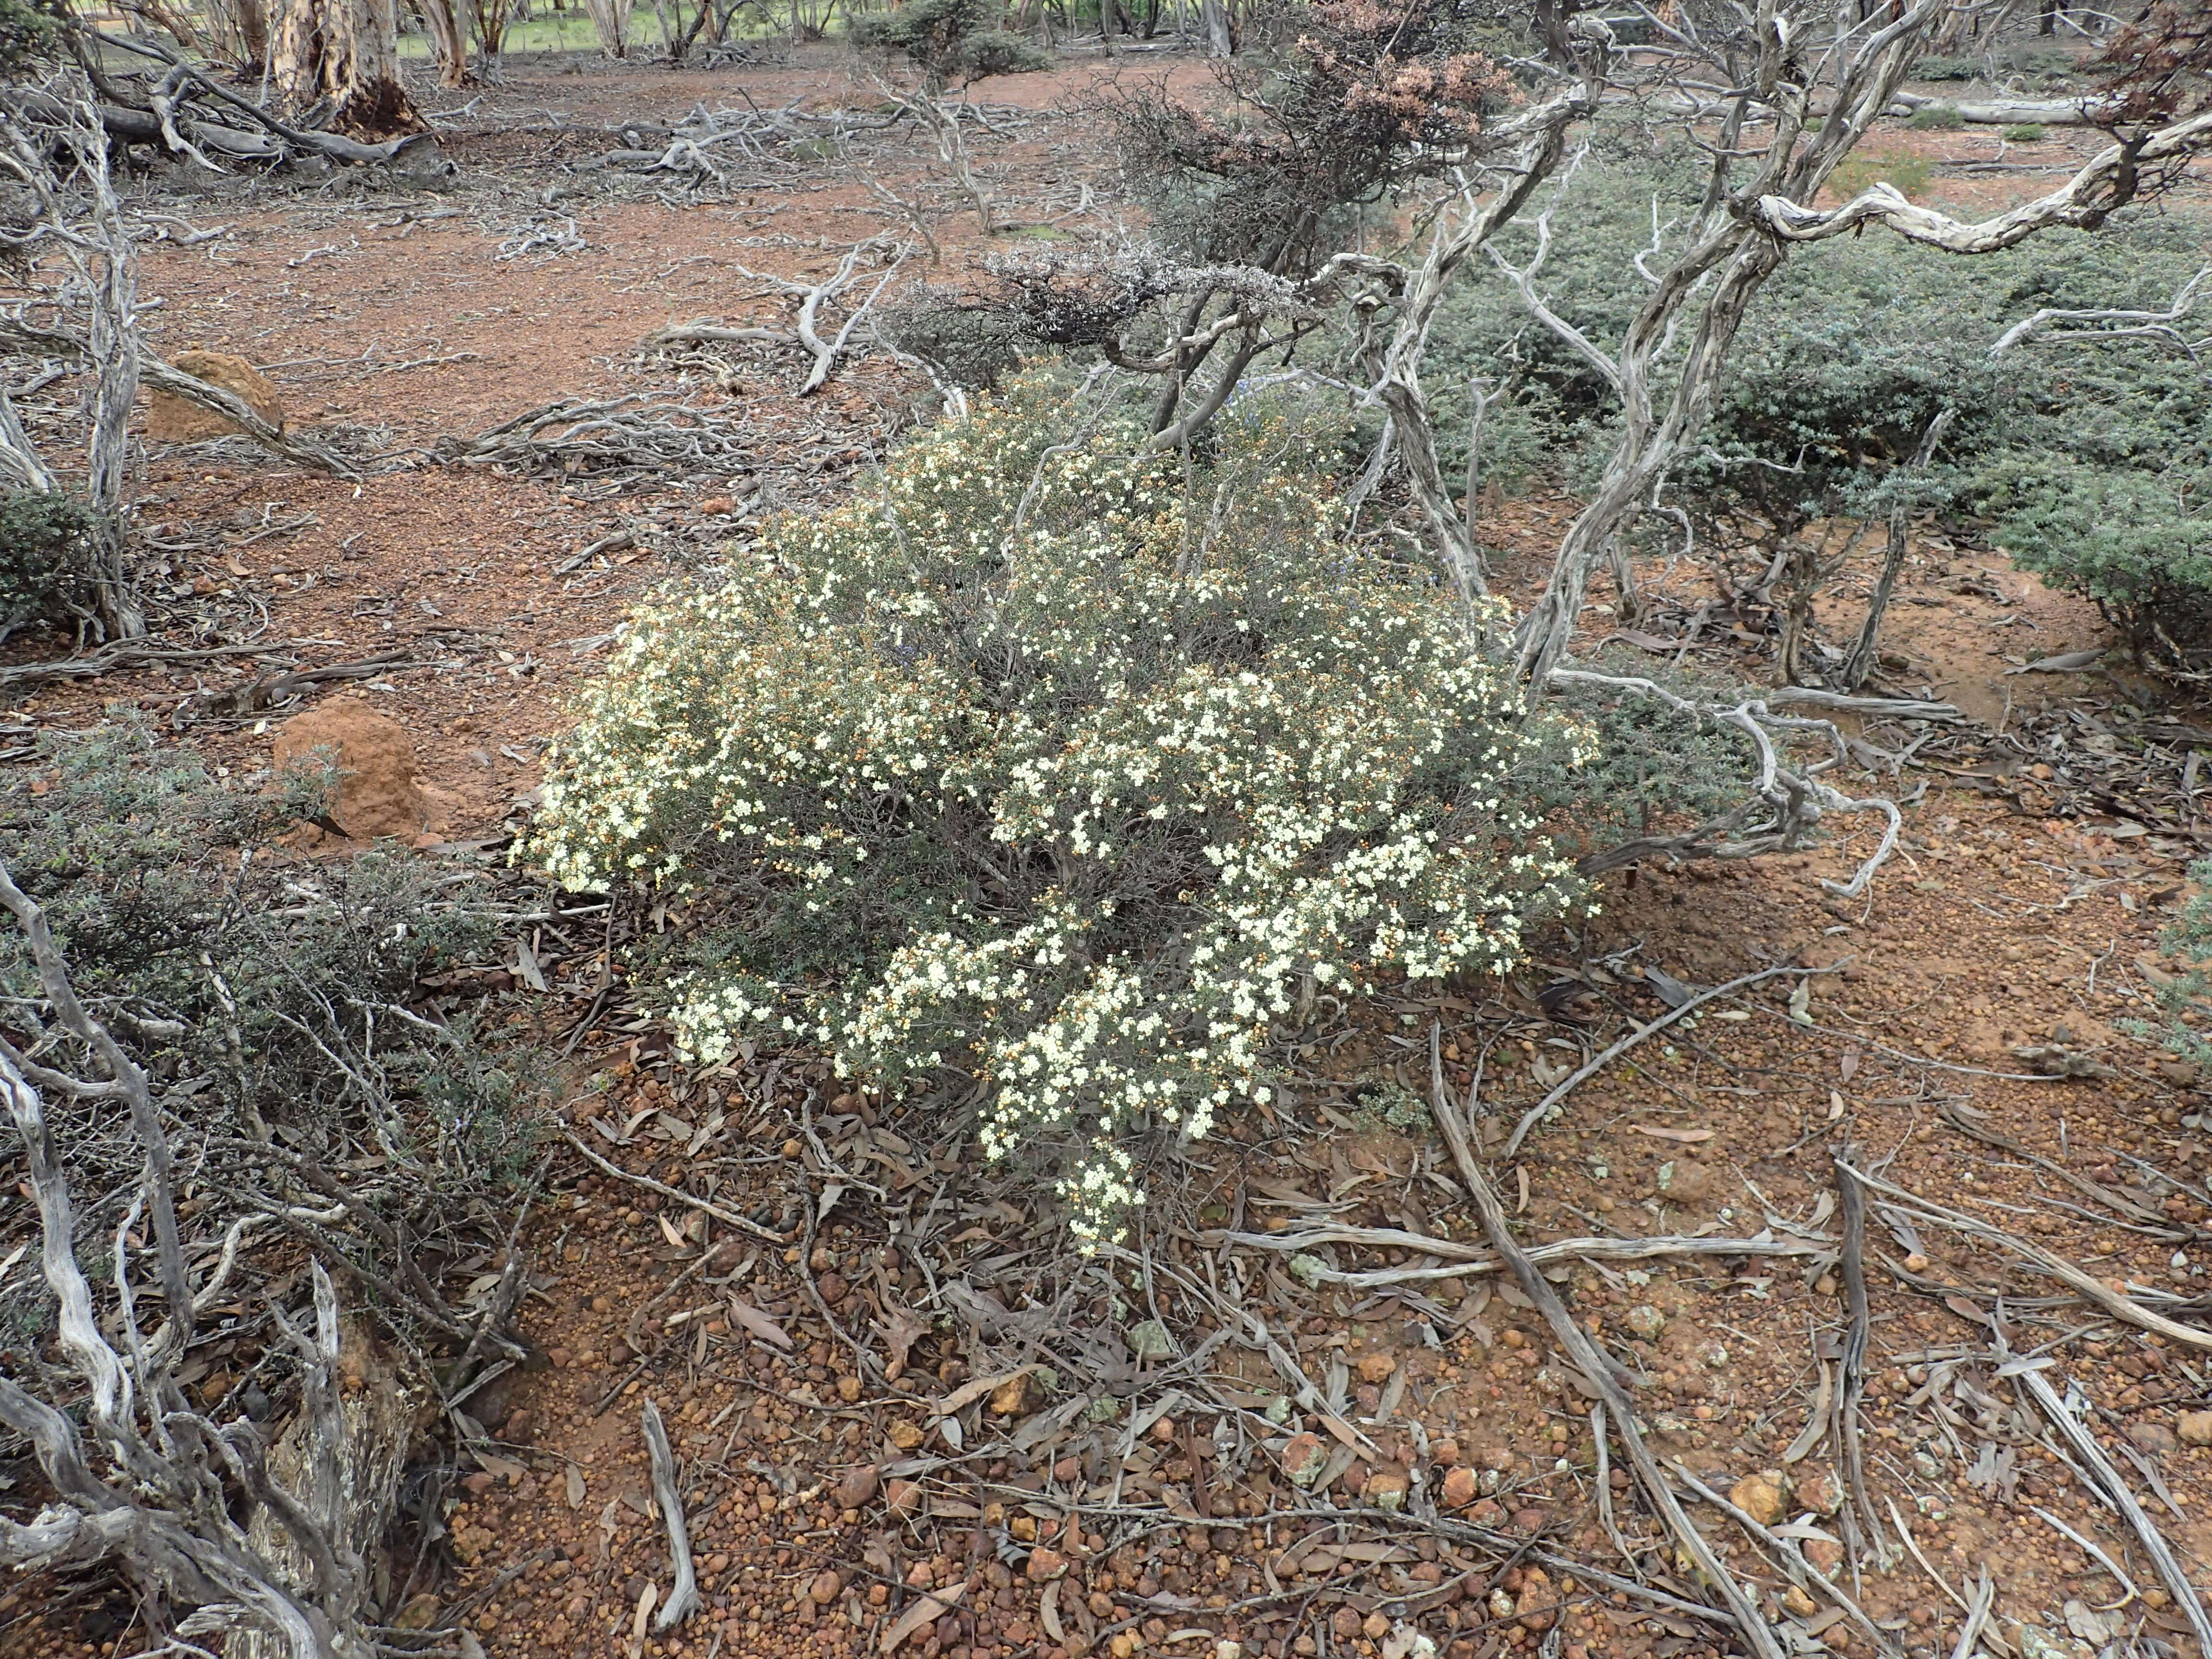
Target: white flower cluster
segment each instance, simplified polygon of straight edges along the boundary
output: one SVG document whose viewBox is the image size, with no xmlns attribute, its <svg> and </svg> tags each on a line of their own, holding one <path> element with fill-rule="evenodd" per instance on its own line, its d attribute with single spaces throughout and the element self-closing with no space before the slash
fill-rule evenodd
<svg viewBox="0 0 2212 1659">
<path fill-rule="evenodd" d="M 981 1142 L 987 1157 L 1072 1142 L 1060 1187 L 1086 1236 L 1105 1236 L 1141 1194 L 1130 1143 L 1152 1124 L 1203 1136 L 1224 1104 L 1266 1093 L 1264 1048 L 1306 980 L 1354 994 L 1387 979 L 1504 970 L 1521 959 L 1530 923 L 1578 901 L 1579 886 L 1516 792 L 1515 769 L 1541 744 L 1579 760 L 1587 734 L 1522 702 L 1423 572 L 1347 550 L 1316 438 L 1285 416 L 1241 421 L 1202 472 L 1176 457 L 1131 459 L 1138 434 L 1111 421 L 1079 432 L 1060 388 L 1037 376 L 971 418 L 910 442 L 871 494 L 819 519 L 786 518 L 726 586 L 673 599 L 639 617 L 555 759 L 530 854 L 573 887 L 643 878 L 722 915 L 715 963 L 678 981 L 677 1028 L 690 1052 L 714 1060 L 750 1034 L 827 1044 L 845 1069 L 890 1084 L 942 1066 L 969 1069 L 993 1086 Z"/>
</svg>

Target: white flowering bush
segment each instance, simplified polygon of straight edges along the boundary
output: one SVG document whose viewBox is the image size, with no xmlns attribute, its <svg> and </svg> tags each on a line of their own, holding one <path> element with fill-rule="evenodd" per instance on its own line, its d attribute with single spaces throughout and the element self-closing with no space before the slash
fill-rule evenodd
<svg viewBox="0 0 2212 1659">
<path fill-rule="evenodd" d="M 640 879 L 720 918 L 704 962 L 676 981 L 674 1020 L 688 1053 L 711 1062 L 743 1040 L 823 1044 L 845 1072 L 887 1085 L 951 1066 L 988 1085 L 980 1140 L 993 1159 L 1026 1148 L 1054 1159 L 1079 1232 L 1098 1237 L 1140 1199 L 1131 1143 L 1158 1126 L 1202 1137 L 1224 1103 L 1266 1093 L 1267 1036 L 1313 986 L 1355 994 L 1382 980 L 1502 971 L 1521 959 L 1530 927 L 1582 898 L 1569 861 L 1542 832 L 1520 774 L 1586 758 L 1586 729 L 1522 702 L 1508 673 L 1478 652 L 1428 573 L 1349 550 L 1340 540 L 1331 447 L 1290 413 L 1239 407 L 1209 456 L 1144 455 L 1140 425 L 1075 410 L 1062 383 L 1034 373 L 972 416 L 913 440 L 842 510 L 780 520 L 723 585 L 671 598 L 636 617 L 551 765 L 529 854 L 573 888 Z"/>
</svg>

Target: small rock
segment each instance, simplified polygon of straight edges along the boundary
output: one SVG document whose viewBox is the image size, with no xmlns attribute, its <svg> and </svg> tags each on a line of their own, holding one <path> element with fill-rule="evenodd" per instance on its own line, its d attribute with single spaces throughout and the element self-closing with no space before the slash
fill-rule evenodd
<svg viewBox="0 0 2212 1659">
<path fill-rule="evenodd" d="M 1304 1432 L 1291 1438 L 1279 1457 L 1286 1479 L 1300 1488 L 1310 1488 L 1318 1480 L 1328 1461 L 1326 1447 L 1317 1436 L 1310 1432 Z"/>
<path fill-rule="evenodd" d="M 885 1501 L 891 1514 L 906 1516 L 918 1510 L 921 1501 L 922 1492 L 919 1484 L 910 1480 L 893 1480 L 884 1488 Z"/>
<path fill-rule="evenodd" d="M 1397 1370 L 1396 1358 L 1389 1352 L 1377 1351 L 1361 1354 L 1357 1362 L 1358 1373 L 1363 1382 L 1372 1384 L 1379 1384 L 1387 1381 Z"/>
<path fill-rule="evenodd" d="M 1370 1613 L 1363 1623 L 1361 1631 L 1370 1640 L 1379 1641 L 1389 1632 L 1392 1622 L 1379 1611 Z"/>
<path fill-rule="evenodd" d="M 1532 1536 L 1541 1532 L 1548 1521 L 1548 1512 L 1540 1508 L 1529 1507 L 1515 1511 L 1511 1517 L 1511 1525 L 1516 1530 Z"/>
<path fill-rule="evenodd" d="M 808 1594 L 811 1600 L 817 1606 L 826 1607 L 836 1600 L 843 1587 L 842 1579 L 835 1570 L 824 1569 L 815 1577 L 809 1588 Z"/>
<path fill-rule="evenodd" d="M 836 1384 L 837 1391 L 841 1400 L 848 1404 L 857 1401 L 863 1390 L 862 1380 L 856 1376 L 848 1375 L 839 1378 Z"/>
<path fill-rule="evenodd" d="M 1730 1502 L 1763 1526 L 1775 1526 L 1786 1518 L 1789 1496 L 1784 1479 L 1778 1471 L 1747 1476 L 1735 1484 L 1729 1492 Z"/>
<path fill-rule="evenodd" d="M 2126 1431 L 2128 1437 L 2141 1451 L 2154 1455 L 2170 1455 L 2179 1450 L 2179 1442 L 2174 1431 L 2159 1424 L 2142 1423 L 2131 1425 Z"/>
<path fill-rule="evenodd" d="M 1463 1510 L 1474 1503 L 1478 1496 L 1475 1472 L 1462 1465 L 1452 1468 L 1444 1476 L 1441 1487 L 1441 1500 L 1448 1509 Z"/>
<path fill-rule="evenodd" d="M 231 392 L 280 432 L 286 427 L 287 412 L 274 385 L 244 358 L 230 353 L 200 350 L 180 351 L 171 360 L 172 367 L 195 380 Z M 231 434 L 241 429 L 232 421 L 167 392 L 149 389 L 146 436 L 161 442 L 196 442 Z"/>
<path fill-rule="evenodd" d="M 892 1445 L 901 1450 L 910 1450 L 920 1445 L 925 1437 L 922 1429 L 910 1420 L 900 1419 L 891 1423 L 886 1430 L 886 1437 Z"/>
<path fill-rule="evenodd" d="M 490 1491 L 495 1484 L 495 1477 L 488 1472 L 479 1471 L 465 1477 L 461 1484 L 472 1497 L 482 1497 Z"/>
<path fill-rule="evenodd" d="M 1656 1340 L 1664 1330 L 1667 1323 L 1666 1316 L 1656 1306 L 1644 1304 L 1630 1309 L 1623 1317 L 1623 1324 L 1634 1336 L 1645 1340 Z"/>
<path fill-rule="evenodd" d="M 1022 1371 L 1011 1377 L 991 1393 L 989 1408 L 994 1414 L 1005 1417 L 1018 1416 L 1029 1410 L 1032 1388 L 1032 1376 L 1029 1371 Z"/>
<path fill-rule="evenodd" d="M 736 503 L 731 497 L 725 495 L 716 495 L 706 498 L 700 504 L 700 511 L 709 515 L 726 515 L 735 511 Z"/>
<path fill-rule="evenodd" d="M 1487 1528 L 1496 1528 L 1504 1521 L 1504 1511 L 1492 1498 L 1485 1498 L 1474 1505 L 1468 1512 L 1469 1519 L 1477 1525 Z"/>
<path fill-rule="evenodd" d="M 1844 1502 L 1844 1493 L 1840 1480 L 1830 1470 L 1818 1469 L 1801 1476 L 1796 1483 L 1795 1496 L 1797 1501 L 1816 1514 L 1825 1516 L 1836 1515 Z"/>
<path fill-rule="evenodd" d="M 1363 1617 L 1358 1611 L 1349 1607 L 1340 1606 L 1333 1612 L 1331 1622 L 1332 1631 L 1338 1641 L 1348 1644 L 1359 1638 L 1362 1633 Z"/>
<path fill-rule="evenodd" d="M 1712 1168 L 1688 1158 L 1680 1158 L 1661 1166 L 1654 1182 L 1659 1194 L 1680 1204 L 1692 1206 L 1704 1204 L 1715 1197 L 1719 1190 L 1719 1179 Z"/>
<path fill-rule="evenodd" d="M 1032 1581 L 1042 1583 L 1060 1577 L 1067 1569 L 1067 1559 L 1060 1552 L 1048 1546 L 1040 1546 L 1031 1550 L 1025 1569 L 1027 1575 Z"/>
<path fill-rule="evenodd" d="M 1792 1615 L 1801 1618 L 1809 1618 L 1818 1611 L 1818 1604 L 1809 1594 L 1800 1586 L 1791 1585 L 1783 1597 L 1783 1607 Z"/>
<path fill-rule="evenodd" d="M 1844 1558 L 1844 1548 L 1840 1543 L 1826 1539 L 1810 1539 L 1803 1541 L 1802 1551 L 1807 1561 L 1824 1575 L 1832 1575 Z"/>
<path fill-rule="evenodd" d="M 2181 1413 L 2177 1419 L 2175 1426 L 2179 1439 L 2185 1444 L 2196 1447 L 2212 1446 L 2212 1411 Z"/>
<path fill-rule="evenodd" d="M 857 1510 L 873 1501 L 880 1487 L 880 1473 L 875 1466 L 868 1465 L 851 1469 L 841 1479 L 832 1493 L 833 1504 L 840 1510 Z"/>
<path fill-rule="evenodd" d="M 1522 1584 L 1512 1609 L 1521 1626 L 1532 1632 L 1540 1632 L 1549 1629 L 1557 1618 L 1559 1595 L 1542 1569 L 1530 1567 L 1524 1571 Z"/>
<path fill-rule="evenodd" d="M 1361 1495 L 1367 1503 L 1387 1512 L 1395 1513 L 1401 1508 L 1409 1487 L 1409 1480 L 1407 1471 L 1396 1465 L 1384 1464 L 1375 1470 L 1367 1479 Z"/>
</svg>

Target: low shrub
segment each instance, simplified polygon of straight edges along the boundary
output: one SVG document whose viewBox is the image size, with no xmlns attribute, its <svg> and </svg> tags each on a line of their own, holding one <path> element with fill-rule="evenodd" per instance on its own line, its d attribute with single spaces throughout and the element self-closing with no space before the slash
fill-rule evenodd
<svg viewBox="0 0 2212 1659">
<path fill-rule="evenodd" d="M 1839 201 L 1851 198 L 1876 183 L 1887 183 L 1910 199 L 1923 197 L 1934 178 L 1934 162 L 1929 158 L 1903 154 L 1876 155 L 1858 151 L 1847 157 L 1832 173 L 1828 189 Z"/>
<path fill-rule="evenodd" d="M 217 1229 L 260 1180 L 294 1186 L 282 1168 L 287 1154 L 357 1171 L 356 1194 L 367 1209 L 428 1242 L 502 1223 L 501 1195 L 526 1169 L 542 1066 L 526 1043 L 489 1041 L 459 1006 L 443 1022 L 423 1014 L 418 976 L 498 956 L 496 913 L 484 874 L 392 852 L 312 865 L 277 839 L 327 803 L 326 775 L 222 780 L 140 725 L 117 723 L 85 735 L 46 734 L 38 762 L 0 772 L 0 829 L 12 878 L 44 910 L 82 999 L 152 1078 L 204 1224 Z M 126 1203 L 135 1183 L 100 1162 L 130 1149 L 100 1128 L 65 1146 L 99 1212 Z M 18 1029 L 31 1029 L 41 1003 L 36 972 L 20 930 L 0 926 L 0 986 Z M 392 1268 L 386 1242 L 334 1227 L 364 1268 Z"/>
<path fill-rule="evenodd" d="M 916 437 L 844 508 L 778 520 L 718 588 L 671 597 L 641 612 L 553 757 L 528 853 L 572 888 L 642 880 L 684 914 L 699 946 L 670 994 L 686 1051 L 714 1060 L 745 1040 L 823 1044 L 844 1072 L 891 1088 L 954 1067 L 987 1085 L 979 1138 L 992 1159 L 1029 1148 L 1054 1161 L 1079 1234 L 1100 1237 L 1140 1195 L 1133 1142 L 1153 1125 L 1200 1137 L 1233 1097 L 1266 1097 L 1269 1030 L 1313 994 L 1513 966 L 1535 923 L 1584 901 L 1565 852 L 1541 831 L 1539 781 L 1596 760 L 1585 726 L 1553 707 L 1524 708 L 1510 675 L 1469 637 L 1430 572 L 1343 544 L 1334 482 L 1338 434 L 1256 397 L 1233 402 L 1209 453 L 1147 455 L 1138 410 L 1075 406 L 1061 378 L 1030 370 L 971 417 Z"/>
<path fill-rule="evenodd" d="M 23 490 L 0 496 L 0 631 L 35 621 L 62 620 L 88 607 L 94 595 L 88 574 L 88 541 L 97 526 L 90 510 L 75 498 L 58 493 Z"/>
<path fill-rule="evenodd" d="M 2000 129 L 2000 135 L 2008 143 L 2031 144 L 2043 143 L 2048 136 L 2046 128 L 2042 125 L 2031 123 L 2005 125 Z"/>
<path fill-rule="evenodd" d="M 1905 124 L 1910 131 L 1960 131 L 1965 125 L 1964 117 L 1955 105 L 1938 103 L 1923 106 L 1914 110 Z"/>
<path fill-rule="evenodd" d="M 2212 1006 L 2212 860 L 2192 864 L 2188 873 L 2196 891 L 2185 902 L 2175 921 L 2163 933 L 2160 942 L 2168 956 L 2179 963 L 2184 971 L 2157 988 L 2157 1000 L 2169 1019 L 2161 1029 L 2140 1020 L 2124 1026 L 2133 1035 L 2148 1038 L 2162 1037 L 2172 1052 L 2205 1072 L 2212 1073 L 2212 1034 L 2205 1030 L 2204 1014 Z"/>
</svg>

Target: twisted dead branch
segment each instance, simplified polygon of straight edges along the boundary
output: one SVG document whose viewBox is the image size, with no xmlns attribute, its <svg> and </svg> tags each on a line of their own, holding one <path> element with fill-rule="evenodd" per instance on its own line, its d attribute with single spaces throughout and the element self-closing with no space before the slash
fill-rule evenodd
<svg viewBox="0 0 2212 1659">
<path fill-rule="evenodd" d="M 1493 1248 L 1549 1324 L 1559 1346 L 1605 1406 L 1610 1425 L 1620 1436 L 1633 1475 L 1650 1504 L 1706 1581 L 1719 1589 L 1727 1612 L 1755 1659 L 1786 1659 L 1788 1650 L 1751 1597 L 1685 1513 L 1679 1499 L 1644 1439 L 1624 1371 L 1574 1318 L 1552 1285 L 1514 1237 L 1505 1211 L 1469 1143 L 1467 1130 L 1443 1085 L 1440 1025 L 1432 1023 L 1431 1032 L 1431 1108 Z"/>
</svg>

